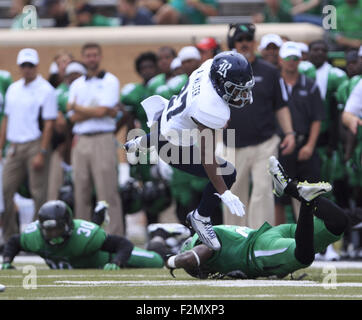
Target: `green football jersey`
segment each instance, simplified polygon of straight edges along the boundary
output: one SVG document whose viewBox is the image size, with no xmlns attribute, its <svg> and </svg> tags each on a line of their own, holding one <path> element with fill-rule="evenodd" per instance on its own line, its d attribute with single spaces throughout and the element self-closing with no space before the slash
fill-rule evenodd
<svg viewBox="0 0 362 320">
<path fill-rule="evenodd" d="M 71 236 L 63 246 L 52 246 L 47 244 L 42 237 L 38 221 L 36 221 L 28 225 L 20 237 L 21 246 L 23 250 L 34 253 L 42 257 L 51 269 L 63 269 L 82 268 L 86 269 L 93 268 L 103 268 L 105 264 L 111 262 L 114 255 L 108 252 L 100 250 L 107 236 L 105 230 L 91 222 L 79 219 L 74 220 L 74 229 Z M 136 247 L 135 246 L 126 264 L 126 267 L 137 268 L 162 268 L 164 263 L 162 258 L 157 252 L 149 251 Z"/>
<path fill-rule="evenodd" d="M 161 85 L 155 89 L 155 94 L 163 97 L 167 99 L 170 99 L 173 95 L 177 95 L 181 90 L 188 80 L 188 76 L 186 74 L 182 74 L 174 77 L 167 81 L 165 84 Z"/>
<path fill-rule="evenodd" d="M 1 109 L 0 116 L 0 122 L 3 116 L 5 99 L 6 92 L 13 80 L 11 75 L 8 71 L 4 70 L 0 70 L 0 111 Z"/>
<path fill-rule="evenodd" d="M 150 96 L 155 95 L 156 93 L 157 88 L 161 86 L 166 84 L 166 76 L 163 72 L 162 74 L 159 74 L 150 79 L 147 84 L 147 88 Z"/>
<path fill-rule="evenodd" d="M 100 250 L 106 238 L 106 232 L 96 224 L 84 220 L 74 219 L 74 229 L 71 236 L 63 246 L 52 246 L 46 243 L 43 239 L 38 221 L 36 221 L 28 225 L 20 237 L 21 247 L 26 251 L 35 253 L 44 259 L 51 269 L 88 268 L 101 268 L 110 261 L 110 254 Z"/>
<path fill-rule="evenodd" d="M 149 130 L 147 124 L 147 116 L 141 104 L 141 102 L 149 96 L 149 92 L 147 87 L 142 84 L 138 83 L 129 83 L 124 86 L 121 91 L 121 95 L 120 100 L 126 107 L 128 111 L 129 111 L 133 114 L 135 118 L 141 122 L 142 128 L 147 134 Z"/>
<path fill-rule="evenodd" d="M 336 93 L 339 86 L 347 79 L 347 75 L 344 71 L 329 64 L 325 64 L 327 76 L 324 88 L 320 88 L 321 96 L 325 106 L 326 114 L 326 119 L 322 123 L 321 128 L 321 132 L 325 132 L 331 124 L 330 104 L 332 98 Z M 308 61 L 301 61 L 298 67 L 298 71 L 303 74 L 313 79 L 316 79 L 317 71 L 316 67 L 312 63 Z"/>
<path fill-rule="evenodd" d="M 61 83 L 56 89 L 56 95 L 57 99 L 58 109 L 60 111 L 65 115 L 67 114 L 67 108 L 66 110 L 69 94 L 69 86 L 65 83 Z"/>
</svg>

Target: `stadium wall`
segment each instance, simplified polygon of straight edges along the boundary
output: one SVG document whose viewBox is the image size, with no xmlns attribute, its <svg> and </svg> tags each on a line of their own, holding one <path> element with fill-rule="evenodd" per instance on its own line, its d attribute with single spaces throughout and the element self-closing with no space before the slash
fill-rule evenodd
<svg viewBox="0 0 362 320">
<path fill-rule="evenodd" d="M 221 25 L 208 25 L 196 26 L 192 25 L 170 26 L 149 26 L 145 27 L 137 26 L 98 28 L 58 28 L 30 30 L 12 30 L 6 29 L 0 30 L 0 68 L 11 72 L 15 80 L 20 77 L 16 62 L 17 53 L 21 48 L 30 47 L 37 49 L 40 57 L 39 71 L 46 78 L 48 74 L 48 70 L 53 58 L 57 52 L 64 49 L 72 53 L 76 59 L 80 59 L 80 49 L 83 44 L 90 41 L 102 44 L 104 57 L 103 67 L 116 75 L 119 79 L 122 85 L 126 83 L 140 80 L 134 69 L 134 58 L 142 52 L 150 50 L 156 51 L 161 45 L 172 45 L 177 51 L 184 46 L 193 44 L 204 37 L 212 36 L 219 40 L 222 45 L 223 49 L 227 49 L 226 40 L 229 25 Z M 256 29 L 256 39 L 258 43 L 263 35 L 269 33 L 275 33 L 286 36 L 295 41 L 309 42 L 323 37 L 323 29 L 310 24 L 257 24 Z"/>
</svg>

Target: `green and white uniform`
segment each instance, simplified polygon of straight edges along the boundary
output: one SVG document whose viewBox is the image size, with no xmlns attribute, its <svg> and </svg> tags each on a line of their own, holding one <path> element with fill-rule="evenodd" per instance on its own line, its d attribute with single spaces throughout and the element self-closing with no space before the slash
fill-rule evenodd
<svg viewBox="0 0 362 320">
<path fill-rule="evenodd" d="M 329 135 L 328 130 L 335 127 L 333 121 L 336 121 L 332 117 L 333 113 L 331 109 L 332 102 L 335 97 L 338 88 L 347 78 L 346 73 L 342 70 L 333 66 L 326 62 L 318 69 L 309 61 L 302 61 L 298 68 L 299 72 L 315 80 L 319 88 L 326 112 L 326 117 L 321 124 L 320 136 L 325 135 L 327 140 Z M 337 175 L 335 174 L 341 166 L 341 163 L 337 153 L 334 149 L 332 157 L 328 156 L 327 145 L 319 145 L 317 147 L 317 151 L 322 161 L 321 172 L 321 176 L 322 180 L 333 182 L 336 179 L 338 179 Z"/>
<path fill-rule="evenodd" d="M 189 77 L 185 74 L 181 74 L 174 77 L 168 80 L 165 84 L 161 85 L 155 89 L 155 94 L 163 97 L 169 100 L 174 95 L 178 95 L 182 88 L 187 82 Z"/>
<path fill-rule="evenodd" d="M 103 268 L 106 263 L 111 263 L 113 254 L 100 250 L 107 236 L 105 231 L 95 223 L 79 219 L 74 220 L 74 229 L 71 236 L 64 245 L 58 246 L 51 246 L 46 243 L 42 236 L 38 221 L 29 224 L 20 236 L 20 242 L 23 250 L 34 253 L 40 256 L 44 259 L 51 269 L 91 268 Z M 126 267 L 137 268 L 159 268 L 163 266 L 163 261 L 161 257 L 158 253 L 135 247 L 132 252 L 131 256 L 127 262 Z"/>
<path fill-rule="evenodd" d="M 342 164 L 342 172 L 342 176 L 347 175 L 349 184 L 354 187 L 362 186 L 362 128 L 358 127 L 356 139 L 357 139 L 356 144 L 350 159 L 347 161 L 345 165 Z M 344 109 L 347 101 L 352 91 L 362 78 L 362 75 L 357 75 L 349 79 L 347 79 L 338 87 L 337 94 L 338 108 L 341 113 Z M 344 151 L 342 143 L 339 143 L 338 155 L 342 162 L 343 156 Z"/>
<path fill-rule="evenodd" d="M 257 230 L 251 229 L 247 227 L 221 225 L 213 227 L 221 244 L 221 249 L 214 252 L 213 256 L 202 267 L 202 272 L 207 272 L 210 276 L 217 273 L 226 274 L 233 271 L 241 271 L 249 278 L 265 277 L 274 275 L 281 278 L 300 269 L 309 266 L 299 262 L 296 258 L 294 253 L 296 247 L 295 236 L 296 224 L 285 224 L 273 227 L 266 222 Z M 323 221 L 314 216 L 314 244 L 315 252 L 321 252 L 330 244 L 340 239 L 342 236 L 335 236 L 327 230 Z M 201 243 L 196 233 L 190 241 L 186 241 L 181 249 L 181 253 L 190 250 Z"/>
<path fill-rule="evenodd" d="M 56 88 L 56 92 L 58 108 L 58 111 L 62 112 L 65 117 L 67 118 L 67 105 L 69 94 L 69 87 L 67 84 L 63 82 Z"/>
</svg>

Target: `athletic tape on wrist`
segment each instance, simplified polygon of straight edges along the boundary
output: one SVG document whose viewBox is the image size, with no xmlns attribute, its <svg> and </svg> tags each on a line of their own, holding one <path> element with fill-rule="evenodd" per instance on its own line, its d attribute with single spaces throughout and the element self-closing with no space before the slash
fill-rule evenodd
<svg viewBox="0 0 362 320">
<path fill-rule="evenodd" d="M 197 261 L 197 265 L 200 266 L 200 260 L 198 255 L 194 250 L 190 250 L 194 255 Z"/>
</svg>

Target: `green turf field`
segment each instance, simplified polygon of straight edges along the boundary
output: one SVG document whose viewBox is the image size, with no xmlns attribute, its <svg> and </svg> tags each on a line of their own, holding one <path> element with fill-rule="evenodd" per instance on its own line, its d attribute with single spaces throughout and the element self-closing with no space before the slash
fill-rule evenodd
<svg viewBox="0 0 362 320">
<path fill-rule="evenodd" d="M 301 280 L 292 280 L 290 276 L 281 280 L 273 279 L 243 280 L 199 280 L 191 277 L 182 270 L 175 270 L 176 279 L 172 278 L 167 269 L 125 269 L 118 271 L 88 270 L 50 270 L 42 263 L 15 263 L 17 270 L 0 270 L 0 283 L 6 286 L 5 292 L 0 292 L 0 300 L 28 300 L 81 300 L 85 299 L 100 300 L 104 299 L 109 300 L 117 299 L 122 300 L 221 300 L 265 299 L 270 300 L 283 299 L 302 300 L 357 299 L 362 300 L 362 262 L 353 263 L 343 262 L 314 263 L 312 267 L 297 272 L 294 276 L 295 278 L 305 273 L 308 274 Z M 26 269 L 30 265 L 30 270 L 35 270 L 36 278 Z"/>
</svg>

